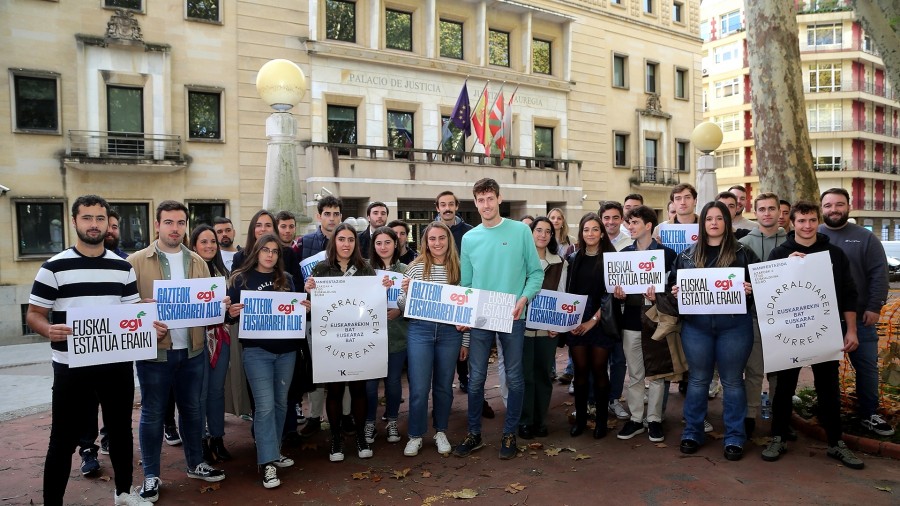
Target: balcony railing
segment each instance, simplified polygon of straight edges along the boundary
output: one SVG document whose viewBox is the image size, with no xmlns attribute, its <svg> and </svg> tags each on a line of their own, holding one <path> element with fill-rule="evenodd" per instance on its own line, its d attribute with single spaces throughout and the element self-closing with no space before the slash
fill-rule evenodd
<svg viewBox="0 0 900 506">
<path fill-rule="evenodd" d="M 69 130 L 66 149 L 66 156 L 70 157 L 74 156 L 95 159 L 110 159 L 144 161 L 183 161 L 182 142 L 179 135 L 77 130 Z"/>
<path fill-rule="evenodd" d="M 311 142 L 303 142 L 302 146 L 328 149 L 331 153 L 334 167 L 338 167 L 340 157 L 369 159 L 370 160 L 407 160 L 411 162 L 440 163 L 471 165 L 492 165 L 500 167 L 545 169 L 563 171 L 567 171 L 573 166 L 580 168 L 583 161 L 578 160 L 508 155 L 501 162 L 499 154 L 490 156 L 480 153 L 410 148 L 399 148 L 383 146 Z"/>
<path fill-rule="evenodd" d="M 871 121 L 865 121 L 848 122 L 836 121 L 831 123 L 816 124 L 811 122 L 808 125 L 808 131 L 812 133 L 833 132 L 852 132 L 856 131 L 876 134 L 889 137 L 900 138 L 900 129 L 895 129 L 886 124 L 877 124 Z"/>
<path fill-rule="evenodd" d="M 634 185 L 649 184 L 668 186 L 674 186 L 680 184 L 680 179 L 679 170 L 649 166 L 637 166 L 632 169 L 632 176 L 629 181 Z"/>
<path fill-rule="evenodd" d="M 805 85 L 805 93 L 822 93 L 845 92 L 860 92 L 885 98 L 891 100 L 897 99 L 897 94 L 893 89 L 887 86 L 877 85 L 873 82 L 867 81 L 862 83 L 849 81 L 845 81 L 829 86 L 820 86 L 814 87 L 809 84 Z"/>
<path fill-rule="evenodd" d="M 888 174 L 900 175 L 900 166 L 883 163 L 877 163 L 873 161 L 844 161 L 837 165 L 818 166 L 816 170 L 820 172 L 839 171 L 858 171 Z"/>
</svg>

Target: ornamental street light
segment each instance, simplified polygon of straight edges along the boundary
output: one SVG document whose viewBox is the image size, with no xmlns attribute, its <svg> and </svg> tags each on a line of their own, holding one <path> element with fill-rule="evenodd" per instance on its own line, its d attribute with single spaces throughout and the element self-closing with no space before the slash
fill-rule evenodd
<svg viewBox="0 0 900 506">
<path fill-rule="evenodd" d="M 718 193 L 718 189 L 715 171 L 715 157 L 710 154 L 722 144 L 723 134 L 721 129 L 717 124 L 710 122 L 703 122 L 696 126 L 691 135 L 691 141 L 696 148 L 703 153 L 697 160 L 696 188 L 698 193 L 697 200 L 698 206 L 702 207 L 708 202 L 713 201 Z"/>
</svg>

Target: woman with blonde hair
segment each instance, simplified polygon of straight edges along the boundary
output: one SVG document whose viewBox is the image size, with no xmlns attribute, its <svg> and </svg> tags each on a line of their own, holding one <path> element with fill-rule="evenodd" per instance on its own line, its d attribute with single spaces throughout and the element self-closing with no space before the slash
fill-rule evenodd
<svg viewBox="0 0 900 506">
<path fill-rule="evenodd" d="M 556 253 L 562 258 L 566 258 L 575 251 L 576 247 L 572 239 L 568 234 L 568 227 L 565 215 L 560 208 L 553 208 L 548 212 L 547 216 L 554 228 L 556 241 L 558 246 Z"/>
</svg>

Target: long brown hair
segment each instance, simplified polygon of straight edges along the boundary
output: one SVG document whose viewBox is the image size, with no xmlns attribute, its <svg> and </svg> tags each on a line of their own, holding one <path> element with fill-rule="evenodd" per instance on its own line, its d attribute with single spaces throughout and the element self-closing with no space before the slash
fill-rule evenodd
<svg viewBox="0 0 900 506">
<path fill-rule="evenodd" d="M 347 267 L 354 266 L 358 270 L 364 269 L 366 265 L 366 261 L 362 256 L 360 251 L 358 235 L 354 227 L 346 223 L 341 223 L 336 227 L 332 237 L 329 241 L 326 250 L 326 258 L 324 262 L 331 267 L 341 268 L 337 256 L 337 239 L 338 233 L 345 230 L 349 230 L 353 234 L 354 240 L 354 247 Z"/>
<path fill-rule="evenodd" d="M 233 271 L 229 283 L 236 287 L 239 278 L 242 286 L 247 288 L 246 273 L 256 269 L 259 264 L 259 255 L 263 247 L 271 242 L 276 243 L 277 259 L 273 272 L 274 280 L 273 284 L 275 291 L 288 291 L 290 287 L 288 283 L 288 276 L 285 272 L 282 255 L 283 251 L 279 238 L 274 234 L 265 234 L 256 241 L 252 249 L 246 257 L 241 265 Z"/>
<path fill-rule="evenodd" d="M 399 261 L 400 254 L 399 249 L 399 238 L 397 234 L 392 228 L 386 226 L 375 228 L 372 234 L 372 240 L 370 241 L 369 262 L 373 269 L 378 269 L 387 270 Z M 394 251 L 390 261 L 390 265 L 384 265 L 382 258 L 376 253 L 375 246 L 376 238 L 380 235 L 387 235 L 394 241 Z"/>
<path fill-rule="evenodd" d="M 459 283 L 461 278 L 459 257 L 453 236 L 449 228 L 441 222 L 430 222 L 423 232 L 422 240 L 423 248 L 421 253 L 411 262 L 410 267 L 419 263 L 423 264 L 423 279 L 427 281 L 431 279 L 431 269 L 435 262 L 434 258 L 429 248 L 427 239 L 429 231 L 436 229 L 440 229 L 448 236 L 448 249 L 444 264 L 448 284 L 454 285 Z"/>
<path fill-rule="evenodd" d="M 261 209 L 254 214 L 249 223 L 245 244 L 243 249 L 247 251 L 253 250 L 257 240 L 256 238 L 255 231 L 256 225 L 261 215 L 266 215 L 271 219 L 274 229 L 275 225 L 275 217 L 269 210 Z M 277 243 L 281 244 L 280 239 Z"/>
<path fill-rule="evenodd" d="M 588 212 L 580 219 L 577 241 L 578 254 L 584 254 L 586 247 L 584 240 L 583 231 L 585 223 L 589 221 L 595 221 L 600 225 L 601 239 L 598 246 L 599 252 L 616 252 L 616 250 L 609 239 L 605 231 L 601 217 L 596 213 L 592 212 Z"/>
<path fill-rule="evenodd" d="M 728 267 L 733 263 L 736 257 L 736 252 L 738 248 L 738 243 L 732 229 L 732 223 L 730 211 L 725 204 L 718 201 L 714 201 L 706 204 L 702 209 L 699 220 L 699 237 L 694 248 L 693 257 L 695 266 L 699 268 L 704 268 L 710 253 L 710 247 L 707 242 L 708 236 L 705 227 L 706 218 L 710 209 L 714 207 L 718 209 L 723 214 L 725 232 L 720 246 L 720 250 L 713 267 Z"/>
</svg>

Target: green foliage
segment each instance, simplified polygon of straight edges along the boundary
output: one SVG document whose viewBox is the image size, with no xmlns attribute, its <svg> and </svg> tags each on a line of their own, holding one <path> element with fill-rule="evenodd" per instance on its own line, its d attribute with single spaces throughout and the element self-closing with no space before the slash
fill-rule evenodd
<svg viewBox="0 0 900 506">
<path fill-rule="evenodd" d="M 207 93 L 190 91 L 189 94 L 189 134 L 190 138 L 206 138 L 215 139 L 221 137 L 220 104 L 220 95 L 217 93 Z"/>
<path fill-rule="evenodd" d="M 440 20 L 440 56 L 446 58 L 463 59 L 464 55 L 463 50 L 463 24 L 451 21 Z"/>
<path fill-rule="evenodd" d="M 489 64 L 507 67 L 510 67 L 509 40 L 509 33 L 500 31 L 489 30 Z"/>
<path fill-rule="evenodd" d="M 326 39 L 337 40 L 348 42 L 355 42 L 355 2 L 343 0 L 326 0 Z"/>
<path fill-rule="evenodd" d="M 219 0 L 188 0 L 187 5 L 187 17 L 190 18 L 207 20 L 212 21 L 219 21 Z"/>
<path fill-rule="evenodd" d="M 388 9 L 385 16 L 386 30 L 386 48 L 408 51 L 412 51 L 412 14 L 410 13 Z"/>
<path fill-rule="evenodd" d="M 534 73 L 551 74 L 551 42 L 537 39 L 534 39 L 532 46 L 532 69 Z"/>
</svg>

